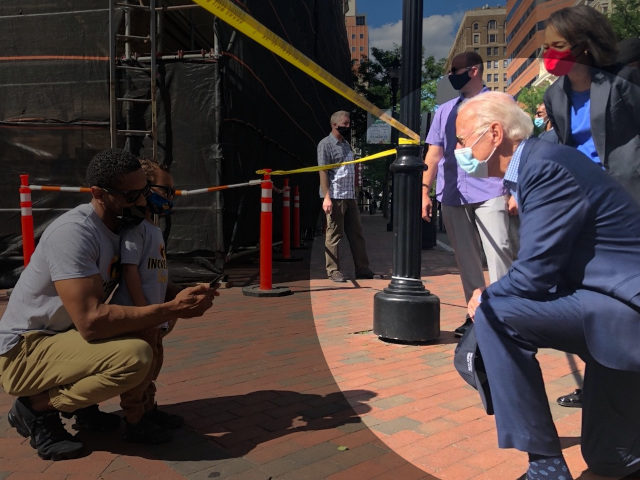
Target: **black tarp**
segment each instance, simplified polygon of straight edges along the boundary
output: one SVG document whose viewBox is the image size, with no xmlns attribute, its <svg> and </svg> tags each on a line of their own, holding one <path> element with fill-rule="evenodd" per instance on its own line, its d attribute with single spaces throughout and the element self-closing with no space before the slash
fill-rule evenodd
<svg viewBox="0 0 640 480">
<path fill-rule="evenodd" d="M 199 7 L 185 10 L 166 10 L 161 16 L 160 54 L 205 52 L 204 57 L 158 61 L 158 129 L 159 159 L 170 165 L 178 189 L 190 189 L 243 182 L 260 177 L 254 172 L 259 168 L 288 169 L 316 164 L 316 143 L 328 133 L 330 112 L 350 108 L 350 103 Z M 30 173 L 30 184 L 84 186 L 84 168 L 93 154 L 109 146 L 108 0 L 68 0 L 64 1 L 6 0 L 0 3 L 1 52 L 0 57 L 0 161 L 3 173 L 0 177 L 0 286 L 11 285 L 22 261 L 18 189 L 18 173 Z M 260 188 L 250 187 L 177 199 L 168 251 L 173 255 L 217 257 L 258 242 Z M 248 0 L 237 5 L 344 82 L 350 81 L 350 62 L 341 0 Z M 36 238 L 50 221 L 66 209 L 88 200 L 87 194 L 33 192 Z M 300 186 L 302 227 L 312 230 L 319 210 L 317 173 L 292 176 L 289 183 Z M 148 96 L 149 78 L 145 74 L 122 72 L 119 80 L 130 96 Z M 150 109 L 136 107 L 131 118 L 134 128 L 150 128 Z M 280 197 L 274 195 L 274 240 L 280 240 Z M 127 144 L 136 154 L 148 155 L 149 141 Z M 213 47 L 217 37 L 221 55 L 217 60 L 208 56 Z M 133 30 L 148 28 L 140 15 L 133 21 Z M 282 178 L 274 177 L 276 185 L 282 186 Z M 124 122 L 121 109 L 118 123 Z"/>
</svg>

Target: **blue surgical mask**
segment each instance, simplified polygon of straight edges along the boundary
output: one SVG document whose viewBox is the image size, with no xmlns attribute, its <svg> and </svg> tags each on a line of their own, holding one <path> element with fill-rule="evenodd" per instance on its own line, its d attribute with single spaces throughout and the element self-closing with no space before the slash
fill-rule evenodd
<svg viewBox="0 0 640 480">
<path fill-rule="evenodd" d="M 538 128 L 539 128 L 543 127 L 546 123 L 545 119 L 541 117 L 535 117 L 533 121 L 535 126 Z"/>
<path fill-rule="evenodd" d="M 488 177 L 488 161 L 495 152 L 497 147 L 495 147 L 487 158 L 481 161 L 473 157 L 472 149 L 487 131 L 489 128 L 488 126 L 470 147 L 466 147 L 454 150 L 454 154 L 459 167 L 471 176 L 478 178 L 484 178 Z"/>
</svg>

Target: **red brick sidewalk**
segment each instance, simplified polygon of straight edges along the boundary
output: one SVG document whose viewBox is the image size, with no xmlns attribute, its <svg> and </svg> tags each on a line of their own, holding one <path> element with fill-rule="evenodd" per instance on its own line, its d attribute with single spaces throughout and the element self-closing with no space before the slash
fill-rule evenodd
<svg viewBox="0 0 640 480">
<path fill-rule="evenodd" d="M 147 479 L 420 479 L 516 479 L 527 467 L 526 454 L 497 449 L 493 418 L 483 414 L 477 394 L 460 379 L 451 366 L 456 341 L 451 331 L 463 321 L 465 311 L 460 284 L 452 254 L 440 249 L 422 251 L 422 274 L 428 288 L 441 299 L 441 338 L 430 345 L 405 345 L 382 342 L 372 332 L 373 295 L 388 285 L 389 280 L 362 280 L 339 284 L 328 281 L 324 272 L 322 238 L 317 236 L 312 249 L 296 252 L 311 261 L 274 264 L 274 283 L 288 285 L 295 294 L 277 298 L 244 297 L 240 285 L 249 278 L 256 282 L 257 262 L 231 265 L 227 271 L 235 287 L 224 290 L 211 311 L 204 318 L 181 321 L 166 343 L 165 366 L 158 382 L 158 400 L 169 411 L 183 415 L 188 423 L 168 446 L 146 447 L 124 443 L 118 435 L 82 435 L 90 453 L 82 459 L 60 462 L 42 461 L 7 422 L 5 413 L 0 418 L 0 479 L 86 480 Z M 539 354 L 553 411 L 573 476 L 585 480 L 601 478 L 587 473 L 579 451 L 580 410 L 558 407 L 553 399 L 576 386 L 565 354 L 544 350 Z M 390 275 L 392 233 L 387 233 L 383 217 L 364 215 L 363 220 L 373 269 Z M 13 399 L 0 393 L 0 412 L 7 412 Z M 119 411 L 116 399 L 102 405 L 106 410 Z M 353 266 L 344 269 L 347 276 L 353 273 Z"/>
</svg>

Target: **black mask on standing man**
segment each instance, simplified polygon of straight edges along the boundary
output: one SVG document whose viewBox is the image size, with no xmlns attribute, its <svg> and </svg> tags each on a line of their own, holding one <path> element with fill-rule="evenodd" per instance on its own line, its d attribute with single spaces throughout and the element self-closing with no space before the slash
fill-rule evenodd
<svg viewBox="0 0 640 480">
<path fill-rule="evenodd" d="M 338 127 L 337 128 L 337 132 L 338 131 L 345 141 L 349 142 L 350 141 L 351 133 L 351 127 L 340 126 Z"/>
<path fill-rule="evenodd" d="M 471 78 L 469 75 L 469 71 L 467 68 L 463 73 L 457 74 L 452 74 L 448 75 L 449 80 L 452 86 L 455 90 L 459 90 L 467 84 Z"/>
</svg>

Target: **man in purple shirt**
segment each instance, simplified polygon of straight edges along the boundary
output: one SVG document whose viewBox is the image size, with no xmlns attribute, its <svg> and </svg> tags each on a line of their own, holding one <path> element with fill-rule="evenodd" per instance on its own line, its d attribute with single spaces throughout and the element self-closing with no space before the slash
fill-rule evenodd
<svg viewBox="0 0 640 480">
<path fill-rule="evenodd" d="M 502 179 L 497 177 L 474 178 L 458 167 L 454 152 L 458 143 L 455 126 L 457 111 L 462 101 L 488 90 L 483 84 L 483 60 L 476 52 L 465 52 L 453 57 L 449 79 L 453 87 L 460 92 L 460 96 L 441 105 L 436 112 L 426 139 L 428 149 L 425 159 L 426 169 L 423 174 L 422 187 L 422 218 L 431 222 L 432 204 L 429 193 L 437 174 L 436 197 L 441 204 L 444 224 L 455 254 L 467 303 L 474 289 L 485 287 L 482 260 L 482 251 L 486 257 L 490 280 L 492 284 L 506 273 L 514 256 L 509 240 L 508 227 L 507 196 Z M 461 336 L 472 321 L 467 317 L 464 324 L 455 330 L 455 336 Z"/>
</svg>

